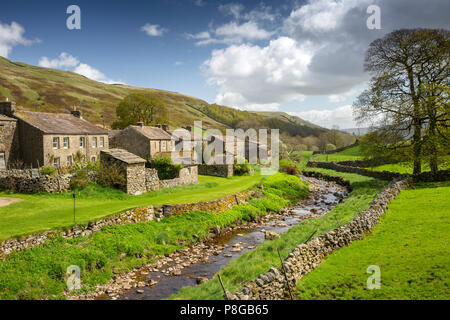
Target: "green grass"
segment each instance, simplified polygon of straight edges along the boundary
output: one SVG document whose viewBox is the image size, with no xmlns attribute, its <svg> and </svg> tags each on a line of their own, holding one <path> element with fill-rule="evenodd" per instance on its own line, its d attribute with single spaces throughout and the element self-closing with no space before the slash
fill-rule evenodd
<svg viewBox="0 0 450 320">
<path fill-rule="evenodd" d="M 418 184 L 415 188 L 402 191 L 398 197 L 390 204 L 388 209 L 381 221 L 364 240 L 356 241 L 349 246 L 338 250 L 323 261 L 322 265 L 299 281 L 296 294 L 302 299 L 450 299 L 449 281 L 450 247 L 449 219 L 450 208 L 449 201 L 450 195 L 450 181 L 439 183 Z M 381 273 L 381 288 L 377 290 L 368 290 L 366 284 L 369 275 L 365 271 L 369 265 L 379 265 Z"/>
<path fill-rule="evenodd" d="M 413 162 L 399 162 L 401 163 L 389 164 L 368 168 L 376 171 L 387 171 L 400 173 L 405 174 L 413 174 Z M 439 157 L 439 167 L 438 165 L 439 170 L 446 170 L 450 169 L 450 156 Z M 431 170 L 427 162 L 422 162 L 422 172 L 426 172 Z"/>
<path fill-rule="evenodd" d="M 126 271 L 152 261 L 158 256 L 170 253 L 185 246 L 208 238 L 209 230 L 216 226 L 224 227 L 240 220 L 244 222 L 252 220 L 259 215 L 264 215 L 270 211 L 277 211 L 293 202 L 305 197 L 308 193 L 308 186 L 297 177 L 283 174 L 277 174 L 265 178 L 263 182 L 264 188 L 263 193 L 265 197 L 251 200 L 249 204 L 236 206 L 231 209 L 220 214 L 216 214 L 204 212 L 193 212 L 164 219 L 160 222 L 151 222 L 105 227 L 102 231 L 89 236 L 81 237 L 74 239 L 65 239 L 58 237 L 47 241 L 44 245 L 11 254 L 6 261 L 0 261 L 0 299 L 62 299 L 65 286 L 64 276 L 68 266 L 75 265 L 81 267 L 82 293 L 93 289 L 95 285 L 107 283 L 113 275 L 113 268 Z M 120 262 L 120 253 L 126 253 L 126 258 Z"/>
<path fill-rule="evenodd" d="M 313 156 L 313 160 L 318 161 L 332 161 L 336 162 L 341 161 L 362 160 L 363 158 L 364 157 L 360 155 L 360 146 L 357 146 L 350 148 L 334 154 L 324 155 L 326 154 L 317 154 Z"/>
<path fill-rule="evenodd" d="M 139 196 L 129 196 L 122 192 L 117 190 L 92 185 L 86 190 L 81 195 L 76 201 L 76 223 L 85 223 L 96 220 L 109 215 L 119 213 L 134 207 L 150 205 L 188 203 L 213 200 L 245 190 L 253 186 L 263 178 L 259 175 L 253 176 L 238 176 L 230 178 L 222 178 L 206 176 L 199 176 L 199 184 L 155 191 Z M 42 194 L 28 195 L 5 192 L 0 192 L 0 197 L 18 198 L 24 201 L 0 208 L 0 241 L 13 237 L 51 229 L 67 227 L 73 225 L 73 199 L 71 193 L 57 194 Z"/>
<path fill-rule="evenodd" d="M 315 219 L 309 219 L 292 228 L 286 233 L 282 234 L 280 238 L 270 241 L 266 241 L 254 250 L 246 253 L 239 258 L 232 261 L 219 272 L 224 282 L 226 289 L 231 292 L 235 292 L 239 290 L 250 281 L 254 280 L 261 274 L 266 272 L 273 266 L 278 267 L 280 264 L 276 249 L 279 248 L 283 257 L 287 256 L 292 250 L 296 246 L 307 239 L 310 234 L 318 227 L 318 235 L 329 231 L 352 220 L 359 212 L 368 208 L 371 202 L 387 183 L 387 182 L 354 174 L 337 173 L 331 170 L 320 169 L 319 171 L 331 175 L 341 176 L 350 181 L 352 185 L 353 190 L 345 201 L 337 206 L 326 215 Z M 217 275 L 213 279 L 199 286 L 193 287 L 185 287 L 177 294 L 172 296 L 171 299 L 196 299 L 200 300 L 207 299 L 223 299 L 223 292 L 218 280 Z"/>
</svg>

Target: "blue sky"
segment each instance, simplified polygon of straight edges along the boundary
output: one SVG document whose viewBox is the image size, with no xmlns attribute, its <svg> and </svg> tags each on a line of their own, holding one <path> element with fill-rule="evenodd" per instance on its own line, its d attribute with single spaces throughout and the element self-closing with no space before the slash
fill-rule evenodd
<svg viewBox="0 0 450 320">
<path fill-rule="evenodd" d="M 399 0 L 395 1 L 381 0 L 233 1 L 204 0 L 104 1 L 33 1 L 15 0 L 3 3 L 0 15 L 0 54 L 14 61 L 74 71 L 99 81 L 124 83 L 135 86 L 156 88 L 174 91 L 198 97 L 210 102 L 251 110 L 276 110 L 290 112 L 327 127 L 338 125 L 342 128 L 354 126 L 351 116 L 351 102 L 363 88 L 368 78 L 362 67 L 365 49 L 371 41 L 397 28 L 424 27 L 449 28 L 448 16 L 450 2 L 445 0 Z M 66 26 L 67 7 L 74 4 L 81 8 L 81 30 L 68 30 Z M 376 4 L 381 9 L 381 29 L 368 30 L 366 22 L 368 5 Z"/>
</svg>

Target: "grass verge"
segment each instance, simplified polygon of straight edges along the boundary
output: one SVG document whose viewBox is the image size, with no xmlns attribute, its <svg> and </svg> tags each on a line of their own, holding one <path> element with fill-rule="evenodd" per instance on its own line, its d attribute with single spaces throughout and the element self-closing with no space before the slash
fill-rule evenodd
<svg viewBox="0 0 450 320">
<path fill-rule="evenodd" d="M 246 190 L 262 180 L 262 175 L 238 176 L 230 178 L 224 178 L 204 176 L 199 176 L 199 184 L 195 185 L 182 186 L 170 189 L 149 192 L 139 196 L 130 196 L 119 190 L 101 187 L 97 185 L 91 185 L 77 196 L 76 205 L 76 222 L 82 224 L 100 219 L 135 207 L 151 205 L 187 203 L 214 200 L 228 195 Z M 55 194 L 46 193 L 29 195 L 6 192 L 0 192 L 0 197 L 15 198 L 21 199 L 24 201 L 0 208 L 0 241 L 14 237 L 52 229 L 69 227 L 73 225 L 73 199 L 71 193 Z"/>
<path fill-rule="evenodd" d="M 239 290 L 247 283 L 257 278 L 259 274 L 267 272 L 273 265 L 278 267 L 280 263 L 276 249 L 279 248 L 283 257 L 287 256 L 297 245 L 306 240 L 309 235 L 318 227 L 318 235 L 329 231 L 352 220 L 359 212 L 368 208 L 371 202 L 388 182 L 354 174 L 339 173 L 331 170 L 319 169 L 324 174 L 341 176 L 345 179 L 350 181 L 353 189 L 348 198 L 342 203 L 337 206 L 324 216 L 314 219 L 306 220 L 291 229 L 274 240 L 264 242 L 254 250 L 246 253 L 239 258 L 232 261 L 219 272 L 224 282 L 226 289 L 231 292 L 235 292 Z M 217 275 L 213 279 L 201 285 L 194 287 L 185 287 L 177 294 L 172 296 L 171 299 L 203 300 L 210 299 L 223 299 L 223 292 L 218 280 Z"/>
<path fill-rule="evenodd" d="M 327 257 L 319 267 L 299 281 L 296 294 L 301 299 L 446 299 L 450 299 L 449 283 L 450 275 L 448 267 L 450 260 L 448 253 L 450 249 L 450 235 L 448 231 L 450 220 L 449 215 L 450 181 L 437 183 L 418 184 L 413 188 L 401 192 L 397 198 L 390 203 L 387 211 L 380 222 L 364 240 L 354 242 L 349 246 L 341 249 Z M 380 266 L 381 276 L 381 288 L 377 290 L 368 290 L 366 283 L 369 276 L 366 272 L 367 268 L 372 265 Z"/>
<path fill-rule="evenodd" d="M 150 222 L 106 227 L 101 231 L 90 236 L 73 239 L 66 239 L 59 237 L 47 241 L 44 245 L 11 254 L 6 261 L 0 261 L 0 299 L 64 299 L 63 293 L 66 287 L 64 279 L 67 268 L 71 265 L 76 265 L 81 268 L 82 292 L 86 292 L 94 288 L 98 284 L 108 283 L 113 274 L 113 270 L 125 272 L 146 263 L 154 261 L 155 257 L 170 253 L 208 237 L 209 230 L 217 226 L 223 227 L 239 221 L 249 221 L 270 211 L 278 211 L 282 208 L 308 195 L 308 186 L 297 177 L 280 174 L 264 178 L 263 183 L 264 187 L 263 198 L 254 199 L 248 204 L 236 206 L 231 209 L 220 214 L 215 214 L 204 212 L 193 212 L 164 219 L 160 222 Z M 121 253 L 127 254 L 124 259 L 120 260 Z"/>
</svg>

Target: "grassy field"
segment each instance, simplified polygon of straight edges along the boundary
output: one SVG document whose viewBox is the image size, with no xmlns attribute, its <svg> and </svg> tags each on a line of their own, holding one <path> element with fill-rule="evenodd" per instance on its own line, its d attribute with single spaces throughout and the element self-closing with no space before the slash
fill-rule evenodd
<svg viewBox="0 0 450 320">
<path fill-rule="evenodd" d="M 418 184 L 414 188 L 404 191 L 390 204 L 386 214 L 382 217 L 381 221 L 364 240 L 354 242 L 348 247 L 342 248 L 326 258 L 319 267 L 299 281 L 296 293 L 300 299 L 444 299 L 450 299 L 450 271 L 448 267 L 450 263 L 450 236 L 449 231 L 450 215 L 450 181 L 440 183 Z M 377 290 L 367 290 L 366 282 L 369 275 L 365 272 L 369 265 L 379 265 L 381 273 L 381 288 Z"/>
<path fill-rule="evenodd" d="M 333 161 L 337 162 L 340 161 L 357 160 L 361 160 L 364 158 L 360 155 L 359 150 L 360 146 L 356 146 L 351 148 L 350 148 L 340 152 L 333 154 L 326 155 L 324 154 L 317 154 L 313 156 L 313 160 L 320 161 Z"/>
<path fill-rule="evenodd" d="M 320 169 L 319 171 L 332 175 L 339 175 L 352 182 L 353 190 L 345 201 L 337 206 L 327 214 L 319 218 L 307 220 L 292 228 L 288 232 L 281 235 L 280 238 L 270 241 L 266 241 L 254 250 L 246 253 L 239 258 L 232 261 L 219 272 L 224 282 L 226 289 L 231 292 L 239 290 L 248 282 L 257 278 L 259 274 L 267 272 L 273 266 L 278 267 L 280 264 L 276 249 L 279 248 L 283 258 L 296 246 L 307 239 L 311 232 L 318 227 L 318 234 L 322 234 L 350 221 L 361 211 L 369 207 L 370 203 L 386 184 L 387 182 L 354 174 L 345 174 L 337 173 L 331 170 Z M 210 299 L 223 299 L 223 292 L 218 280 L 217 275 L 213 279 L 201 285 L 194 287 L 185 287 L 177 294 L 172 296 L 171 299 L 193 299 L 197 300 Z"/>
<path fill-rule="evenodd" d="M 151 192 L 138 196 L 129 196 L 120 191 L 92 185 L 81 193 L 76 200 L 76 223 L 86 223 L 106 216 L 124 211 L 131 208 L 148 205 L 188 203 L 213 200 L 248 189 L 260 181 L 263 177 L 259 175 L 253 176 L 237 176 L 230 178 L 222 178 L 206 176 L 199 176 L 199 184 Z M 73 199 L 71 193 L 57 194 L 43 194 L 27 195 L 4 192 L 0 192 L 0 197 L 15 198 L 21 199 L 24 201 L 0 208 L 0 241 L 13 237 L 51 229 L 71 226 L 73 222 Z"/>
<path fill-rule="evenodd" d="M 404 173 L 411 174 L 413 173 L 413 162 L 401 162 L 399 163 L 389 164 L 368 168 L 377 171 L 387 171 L 396 172 L 404 174 Z M 439 170 L 445 170 L 450 169 L 450 156 L 439 157 L 439 167 L 438 165 Z M 425 162 L 422 162 L 422 172 L 426 172 L 430 170 L 429 164 Z"/>
<path fill-rule="evenodd" d="M 66 287 L 64 277 L 68 266 L 75 265 L 81 267 L 82 292 L 88 291 L 98 284 L 104 284 L 112 278 L 114 269 L 124 272 L 154 260 L 156 256 L 167 254 L 208 237 L 209 230 L 216 226 L 224 227 L 240 220 L 244 222 L 253 220 L 259 215 L 265 215 L 268 211 L 275 212 L 288 205 L 305 197 L 308 193 L 308 186 L 297 177 L 283 174 L 268 176 L 263 182 L 264 188 L 262 192 L 264 197 L 251 200 L 249 204 L 238 205 L 222 213 L 193 212 L 164 219 L 160 222 L 153 221 L 142 223 L 110 226 L 92 235 L 71 239 L 59 237 L 47 241 L 44 245 L 11 254 L 6 261 L 0 261 L 0 299 L 61 299 Z M 127 256 L 123 259 L 119 258 L 124 252 Z"/>
</svg>

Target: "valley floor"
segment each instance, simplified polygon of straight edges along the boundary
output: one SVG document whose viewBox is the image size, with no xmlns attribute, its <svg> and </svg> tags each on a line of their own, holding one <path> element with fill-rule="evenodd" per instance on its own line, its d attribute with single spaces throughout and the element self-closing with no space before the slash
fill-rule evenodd
<svg viewBox="0 0 450 320">
<path fill-rule="evenodd" d="M 387 211 L 373 231 L 363 240 L 354 242 L 349 246 L 341 249 L 326 258 L 320 266 L 298 282 L 296 295 L 301 299 L 450 299 L 450 291 L 449 287 L 450 271 L 448 267 L 450 263 L 450 236 L 449 231 L 450 219 L 449 215 L 450 211 L 450 181 L 438 183 L 416 184 L 413 188 L 402 191 L 398 197 L 390 204 Z M 381 274 L 381 288 L 371 290 L 367 288 L 366 281 L 371 274 L 366 273 L 367 268 L 372 265 L 379 266 Z"/>
</svg>

